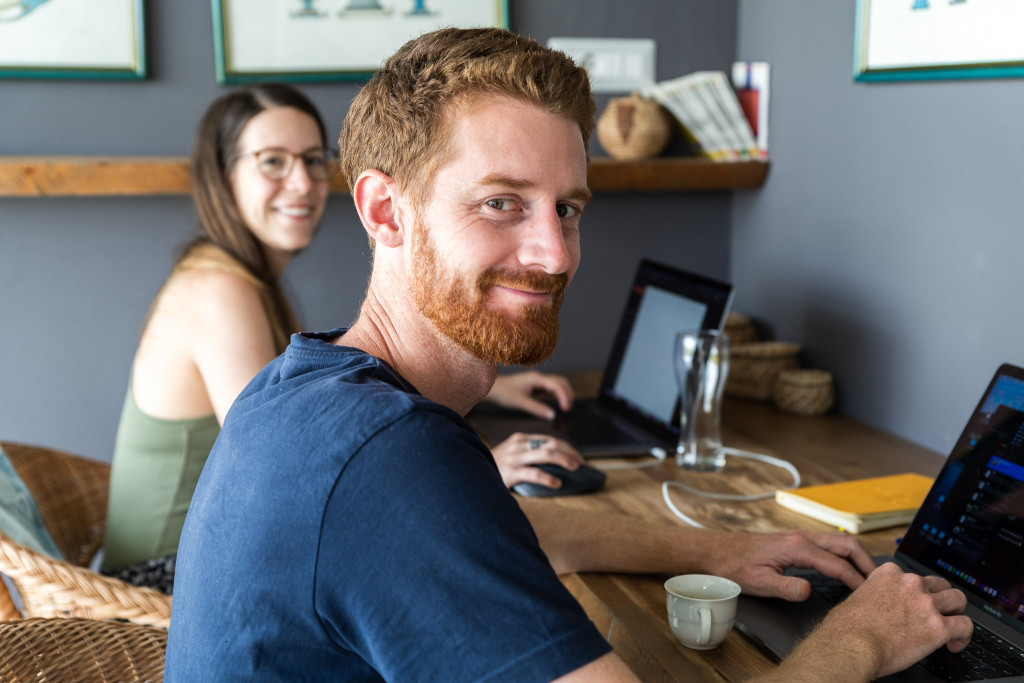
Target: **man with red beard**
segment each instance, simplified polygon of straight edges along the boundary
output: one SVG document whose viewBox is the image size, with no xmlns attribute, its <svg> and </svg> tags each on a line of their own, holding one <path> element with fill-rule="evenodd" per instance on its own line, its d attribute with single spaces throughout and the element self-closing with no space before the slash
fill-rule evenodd
<svg viewBox="0 0 1024 683">
<path fill-rule="evenodd" d="M 593 129 L 594 106 L 586 73 L 563 55 L 505 31 L 445 29 L 411 41 L 383 66 L 353 102 L 341 133 L 342 164 L 362 223 L 375 247 L 372 273 L 360 315 L 350 328 L 294 337 L 287 351 L 257 376 L 232 407 L 196 491 L 182 537 L 166 666 L 166 680 L 635 681 L 556 576 L 571 571 L 711 573 L 733 578 L 749 593 L 801 600 L 810 592 L 805 580 L 782 575 L 787 566 L 813 567 L 859 588 L 768 678 L 782 681 L 865 680 L 903 668 L 942 645 L 961 649 L 971 633 L 962 595 L 944 582 L 905 575 L 892 564 L 877 568 L 856 540 L 838 533 L 726 534 L 597 518 L 528 500 L 518 503 L 504 487 L 488 450 L 462 418 L 489 391 L 501 363 L 535 363 L 550 355 L 557 338 L 559 303 L 580 261 L 580 220 L 587 203 L 587 142 Z"/>
</svg>

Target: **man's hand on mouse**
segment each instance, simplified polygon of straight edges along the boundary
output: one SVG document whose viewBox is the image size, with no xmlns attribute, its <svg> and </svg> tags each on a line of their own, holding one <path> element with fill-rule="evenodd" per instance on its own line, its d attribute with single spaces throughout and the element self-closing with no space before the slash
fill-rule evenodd
<svg viewBox="0 0 1024 683">
<path fill-rule="evenodd" d="M 545 393 L 554 397 L 559 408 L 564 411 L 569 410 L 574 398 L 573 391 L 567 379 L 559 375 L 545 374 L 535 371 L 527 371 L 513 374 L 499 376 L 485 399 L 504 407 L 518 409 L 544 419 L 553 419 L 557 413 L 550 405 L 535 398 L 534 393 Z"/>
<path fill-rule="evenodd" d="M 562 482 L 556 477 L 534 466 L 540 463 L 551 463 L 575 472 L 584 462 L 583 457 L 567 442 L 545 435 L 516 433 L 494 448 L 492 452 L 506 487 L 510 488 L 521 482 L 530 482 L 553 488 L 559 488 Z"/>
</svg>

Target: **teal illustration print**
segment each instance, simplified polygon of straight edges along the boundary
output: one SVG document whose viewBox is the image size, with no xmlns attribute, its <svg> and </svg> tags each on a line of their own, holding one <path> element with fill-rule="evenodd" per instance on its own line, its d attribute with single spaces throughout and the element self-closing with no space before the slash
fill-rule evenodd
<svg viewBox="0 0 1024 683">
<path fill-rule="evenodd" d="M 24 17 L 48 1 L 49 0 L 0 0 L 0 21 L 7 22 L 18 20 Z"/>
</svg>

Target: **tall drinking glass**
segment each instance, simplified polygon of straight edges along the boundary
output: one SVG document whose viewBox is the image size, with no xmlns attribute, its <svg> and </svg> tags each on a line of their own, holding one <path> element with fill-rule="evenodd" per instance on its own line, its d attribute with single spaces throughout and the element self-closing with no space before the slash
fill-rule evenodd
<svg viewBox="0 0 1024 683">
<path fill-rule="evenodd" d="M 716 330 L 678 332 L 675 339 L 674 364 L 680 392 L 680 432 L 676 455 L 677 464 L 683 468 L 701 471 L 717 471 L 725 466 L 725 457 L 720 436 L 721 400 L 729 365 L 729 345 L 727 335 Z"/>
</svg>

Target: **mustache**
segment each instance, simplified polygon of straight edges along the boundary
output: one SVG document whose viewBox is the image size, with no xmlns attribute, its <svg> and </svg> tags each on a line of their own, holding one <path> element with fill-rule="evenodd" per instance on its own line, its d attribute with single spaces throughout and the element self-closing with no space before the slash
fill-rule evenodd
<svg viewBox="0 0 1024 683">
<path fill-rule="evenodd" d="M 481 292 L 493 286 L 500 286 L 536 292 L 546 292 L 554 294 L 559 297 L 564 293 L 568 283 L 568 275 L 564 273 L 552 274 L 524 270 L 520 271 L 514 271 L 506 269 L 501 270 L 492 268 L 484 272 L 478 280 L 478 286 Z"/>
</svg>

